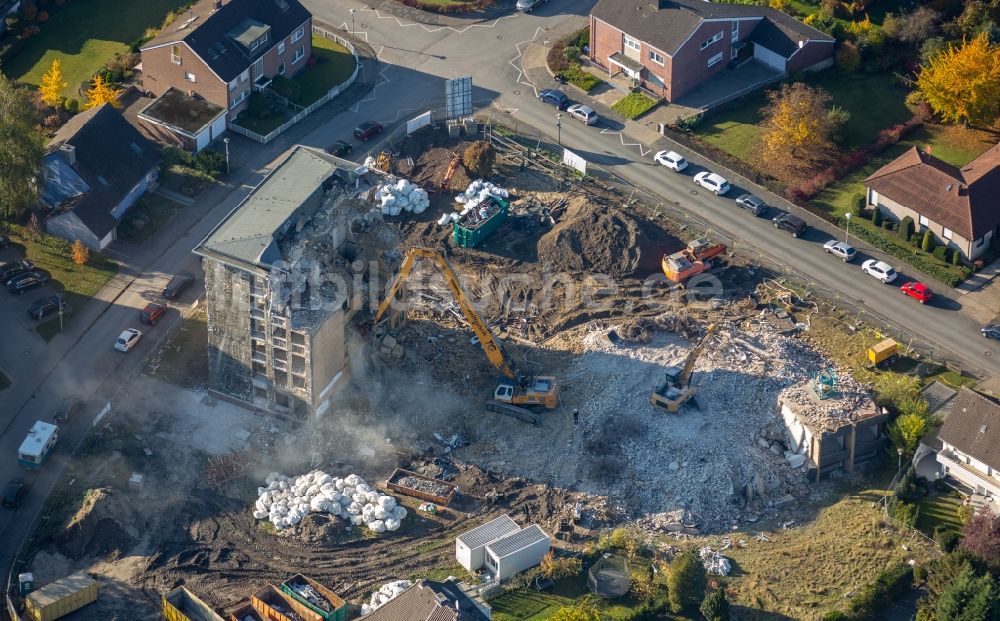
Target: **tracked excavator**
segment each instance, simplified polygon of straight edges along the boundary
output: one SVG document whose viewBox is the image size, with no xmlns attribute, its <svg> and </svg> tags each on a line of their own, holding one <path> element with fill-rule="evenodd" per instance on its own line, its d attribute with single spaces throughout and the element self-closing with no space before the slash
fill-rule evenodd
<svg viewBox="0 0 1000 621">
<path fill-rule="evenodd" d="M 537 412 L 556 408 L 559 403 L 559 391 L 556 379 L 551 376 L 533 376 L 521 375 L 511 361 L 502 344 L 492 333 L 472 304 L 446 257 L 439 251 L 423 248 L 413 248 L 406 254 L 399 271 L 385 298 L 380 304 L 372 323 L 377 327 L 411 271 L 417 258 L 431 259 L 439 269 L 465 317 L 484 350 L 489 361 L 497 370 L 500 376 L 491 401 L 486 402 L 486 408 L 491 411 L 506 414 L 536 425 L 542 422 Z"/>
<path fill-rule="evenodd" d="M 652 405 L 665 408 L 668 412 L 675 413 L 686 403 L 690 401 L 697 406 L 697 402 L 694 398 L 696 390 L 690 383 L 695 363 L 716 331 L 717 327 L 714 323 L 708 326 L 706 333 L 699 342 L 689 353 L 685 360 L 683 367 L 671 366 L 666 369 L 666 375 L 664 383 L 660 384 L 651 395 L 650 400 Z"/>
</svg>

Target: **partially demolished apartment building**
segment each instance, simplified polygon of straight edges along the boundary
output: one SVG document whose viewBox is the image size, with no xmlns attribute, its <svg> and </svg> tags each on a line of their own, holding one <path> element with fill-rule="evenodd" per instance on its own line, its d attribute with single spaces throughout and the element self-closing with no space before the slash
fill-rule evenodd
<svg viewBox="0 0 1000 621">
<path fill-rule="evenodd" d="M 217 394 L 255 408 L 298 419 L 325 413 L 337 386 L 345 380 L 349 343 L 346 330 L 353 314 L 363 305 L 370 275 L 377 270 L 381 284 L 399 263 L 395 233 L 381 221 L 381 213 L 359 197 L 369 190 L 372 174 L 359 165 L 308 147 L 296 146 L 266 177 L 193 251 L 203 258 L 208 325 L 209 389 Z"/>
</svg>

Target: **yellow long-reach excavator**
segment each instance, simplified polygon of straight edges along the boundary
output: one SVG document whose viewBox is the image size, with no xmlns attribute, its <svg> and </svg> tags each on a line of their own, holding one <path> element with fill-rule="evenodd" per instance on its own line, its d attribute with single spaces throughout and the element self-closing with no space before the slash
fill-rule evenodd
<svg viewBox="0 0 1000 621">
<path fill-rule="evenodd" d="M 665 408 L 669 412 L 676 413 L 686 403 L 694 398 L 696 390 L 690 383 L 691 378 L 696 361 L 717 329 L 716 323 L 708 326 L 706 333 L 699 342 L 689 353 L 685 360 L 683 367 L 671 366 L 666 369 L 666 375 L 664 383 L 660 384 L 651 395 L 650 400 L 652 405 Z M 697 400 L 691 402 L 697 405 Z"/>
<path fill-rule="evenodd" d="M 521 375 L 511 361 L 502 344 L 492 333 L 472 304 L 446 257 L 439 251 L 423 248 L 413 248 L 406 254 L 399 271 L 375 315 L 373 324 L 377 326 L 411 272 L 416 259 L 423 258 L 432 260 L 439 269 L 465 317 L 484 350 L 489 361 L 497 370 L 500 376 L 491 401 L 486 404 L 487 410 L 507 414 L 536 425 L 542 422 L 535 411 L 557 408 L 559 402 L 559 389 L 555 378 L 551 376 L 533 376 Z"/>
</svg>

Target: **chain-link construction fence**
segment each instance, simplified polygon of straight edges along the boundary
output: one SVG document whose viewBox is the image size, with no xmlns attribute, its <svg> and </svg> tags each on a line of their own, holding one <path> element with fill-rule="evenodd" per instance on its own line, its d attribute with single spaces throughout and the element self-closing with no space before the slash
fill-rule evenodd
<svg viewBox="0 0 1000 621">
<path fill-rule="evenodd" d="M 982 378 L 989 374 L 983 369 L 961 361 L 952 354 L 820 282 L 804 276 L 792 267 L 705 221 L 683 207 L 681 202 L 651 193 L 602 166 L 588 162 L 585 176 L 574 170 L 562 165 L 562 150 L 543 134 L 518 124 L 509 116 L 493 110 L 476 116 L 483 126 L 482 133 L 504 157 L 557 175 L 581 191 L 587 192 L 590 183 L 625 197 L 626 204 L 646 213 L 651 219 L 665 223 L 671 230 L 689 232 L 688 238 L 705 237 L 711 241 L 725 243 L 732 254 L 773 274 L 783 285 L 792 289 L 805 302 L 810 302 L 845 324 L 852 330 L 865 331 L 882 338 L 894 338 L 910 356 L 946 365 L 949 369 Z"/>
</svg>

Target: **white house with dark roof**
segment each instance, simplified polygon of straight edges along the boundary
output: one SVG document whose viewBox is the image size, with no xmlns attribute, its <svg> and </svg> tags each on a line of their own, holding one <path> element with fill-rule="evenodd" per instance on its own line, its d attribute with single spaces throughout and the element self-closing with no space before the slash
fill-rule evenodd
<svg viewBox="0 0 1000 621">
<path fill-rule="evenodd" d="M 155 187 L 158 179 L 158 166 L 161 158 L 159 148 L 125 120 L 121 113 L 108 103 L 75 116 L 59 130 L 51 141 L 43 158 L 39 201 L 49 211 L 45 221 L 47 233 L 73 241 L 78 240 L 91 249 L 101 250 L 114 240 L 119 221 L 144 193 Z"/>
<path fill-rule="evenodd" d="M 472 529 L 458 536 L 456 540 L 456 558 L 461 566 L 471 572 L 477 571 L 485 565 L 485 553 L 486 545 L 512 533 L 518 532 L 520 528 L 514 520 L 507 515 L 503 515 L 495 519 Z"/>
</svg>

